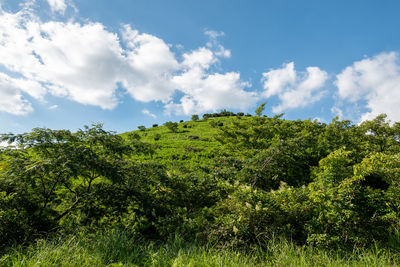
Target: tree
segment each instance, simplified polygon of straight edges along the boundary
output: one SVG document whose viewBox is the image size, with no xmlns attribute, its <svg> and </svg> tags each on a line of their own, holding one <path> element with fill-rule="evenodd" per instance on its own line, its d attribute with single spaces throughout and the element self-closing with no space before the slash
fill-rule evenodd
<svg viewBox="0 0 400 267">
<path fill-rule="evenodd" d="M 194 121 L 200 120 L 199 119 L 199 115 L 195 114 L 191 116 L 191 120 Z"/>
<path fill-rule="evenodd" d="M 176 132 L 178 131 L 178 123 L 169 121 L 165 123 L 164 122 L 164 126 L 166 126 L 170 131 L 175 133 Z"/>
<path fill-rule="evenodd" d="M 264 111 L 266 103 L 267 102 L 262 103 L 255 111 L 255 115 L 259 117 L 261 116 L 263 111 Z"/>
<path fill-rule="evenodd" d="M 126 140 L 120 136 L 102 129 L 102 124 L 96 124 L 91 127 L 86 126 L 75 133 L 65 130 L 53 130 L 42 128 L 36 128 L 31 133 L 2 135 L 0 141 L 4 141 L 17 144 L 18 149 L 10 147 L 0 149 L 0 154 L 3 166 L 0 170 L 0 223 L 0 235 L 9 240 L 22 240 L 40 232 L 45 232 L 55 227 L 63 220 L 73 213 L 75 218 L 91 218 L 90 210 L 96 205 L 93 199 L 97 199 L 100 191 L 96 191 L 94 187 L 98 188 L 100 184 L 109 185 L 121 183 L 132 174 L 133 162 L 128 158 L 135 153 L 147 153 L 152 150 L 149 146 L 133 138 Z M 77 210 L 85 215 L 78 215 Z M 19 229 L 13 230 L 12 225 Z M 0 243 L 4 241 L 0 236 Z"/>
</svg>

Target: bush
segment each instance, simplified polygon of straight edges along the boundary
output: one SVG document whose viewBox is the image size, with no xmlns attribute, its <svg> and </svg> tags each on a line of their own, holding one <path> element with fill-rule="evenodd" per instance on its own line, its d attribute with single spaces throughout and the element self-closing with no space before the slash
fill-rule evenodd
<svg viewBox="0 0 400 267">
<path fill-rule="evenodd" d="M 154 135 L 154 140 L 156 141 L 160 140 L 161 136 L 161 134 L 157 133 Z"/>
<path fill-rule="evenodd" d="M 191 120 L 194 121 L 200 120 L 199 119 L 199 115 L 195 114 L 191 116 Z"/>
<path fill-rule="evenodd" d="M 158 127 L 158 124 L 153 124 L 152 126 L 153 128 Z"/>
<path fill-rule="evenodd" d="M 178 130 L 178 123 L 169 121 L 165 123 L 164 122 L 164 126 L 165 126 L 172 132 L 176 133 Z"/>
<path fill-rule="evenodd" d="M 138 126 L 138 129 L 141 131 L 145 131 L 146 129 L 146 127 L 142 125 Z"/>
<path fill-rule="evenodd" d="M 130 181 L 137 188 L 136 184 L 141 175 L 150 177 L 151 173 L 143 169 L 138 172 L 136 163 L 125 159 L 135 154 L 152 154 L 152 147 L 135 139 L 126 140 L 120 136 L 102 129 L 102 125 L 93 125 L 93 127 L 86 127 L 74 133 L 67 130 L 55 130 L 36 128 L 32 132 L 19 135 L 8 134 L 2 136 L 2 140 L 19 142 L 20 149 L 6 148 L 0 150 L 1 166 L 6 166 L 5 170 L 0 168 L 0 244 L 16 241 L 19 242 L 37 237 L 39 233 L 47 234 L 51 229 L 55 229 L 90 225 L 94 227 L 111 218 L 115 221 L 117 214 L 123 214 L 129 207 L 126 201 L 127 197 L 132 193 L 132 187 L 128 187 Z M 154 172 L 153 166 L 150 172 Z"/>
</svg>

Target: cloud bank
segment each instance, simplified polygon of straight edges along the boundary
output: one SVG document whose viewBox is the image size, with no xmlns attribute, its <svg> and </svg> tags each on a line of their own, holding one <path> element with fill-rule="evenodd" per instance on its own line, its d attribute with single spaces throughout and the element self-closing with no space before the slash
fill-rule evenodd
<svg viewBox="0 0 400 267">
<path fill-rule="evenodd" d="M 321 100 L 327 92 L 328 73 L 318 67 L 308 67 L 303 71 L 296 71 L 294 62 L 287 63 L 278 68 L 262 73 L 262 92 L 251 90 L 252 85 L 242 79 L 239 71 L 223 72 L 219 70 L 221 60 L 231 58 L 231 51 L 222 46 L 218 40 L 225 33 L 208 30 L 204 32 L 210 40 L 203 46 L 190 51 L 184 51 L 182 46 L 176 53 L 171 48 L 172 46 L 159 37 L 146 33 L 142 33 L 128 25 L 122 25 L 118 32 L 112 32 L 101 23 L 88 21 L 78 22 L 71 20 L 66 22 L 57 20 L 43 21 L 37 16 L 32 5 L 24 5 L 20 11 L 14 13 L 3 10 L 0 6 L 0 111 L 18 116 L 32 113 L 37 103 L 47 103 L 51 110 L 58 106 L 46 102 L 46 97 L 50 95 L 71 100 L 81 104 L 94 106 L 110 111 L 122 102 L 121 95 L 127 95 L 140 102 L 160 102 L 168 114 L 196 114 L 225 108 L 247 110 L 261 100 L 275 97 L 279 102 L 271 107 L 274 114 L 308 106 Z M 386 113 L 390 119 L 400 121 L 398 102 L 400 98 L 400 68 L 399 55 L 394 52 L 385 52 L 353 63 L 338 74 L 330 89 L 336 91 L 337 98 L 332 103 L 332 113 L 345 115 L 358 116 L 360 120 L 373 119 L 377 114 Z M 73 7 L 73 3 L 65 0 L 47 0 L 52 12 L 64 14 L 68 6 Z M 144 111 L 145 115 L 152 116 L 152 113 Z"/>
<path fill-rule="evenodd" d="M 244 90 L 249 85 L 242 81 L 238 72 L 223 73 L 212 71 L 214 65 L 219 63 L 221 58 L 229 58 L 231 53 L 218 43 L 217 38 L 223 33 L 206 32 L 210 37 L 210 42 L 205 46 L 183 54 L 183 59 L 179 60 L 165 41 L 151 34 L 141 33 L 127 25 L 122 26 L 119 33 L 110 32 L 102 23 L 89 22 L 85 23 L 52 21 L 43 22 L 29 7 L 15 13 L 6 12 L 0 8 L 0 58 L 0 100 L 0 111 L 16 115 L 23 115 L 33 111 L 32 103 L 26 96 L 39 100 L 44 99 L 48 94 L 69 99 L 85 105 L 97 106 L 103 109 L 113 109 L 120 103 L 117 90 L 121 90 L 140 102 L 161 101 L 169 113 L 187 114 L 234 107 L 247 108 L 255 104 L 257 98 L 255 94 Z M 53 11 L 63 13 L 67 7 L 64 0 L 47 0 Z M 180 99 L 172 99 L 177 90 L 183 94 Z"/>
</svg>

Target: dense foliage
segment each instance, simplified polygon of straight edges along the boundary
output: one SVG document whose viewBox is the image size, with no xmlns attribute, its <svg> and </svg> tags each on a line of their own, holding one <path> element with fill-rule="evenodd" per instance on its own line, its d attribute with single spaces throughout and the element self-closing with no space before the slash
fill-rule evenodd
<svg viewBox="0 0 400 267">
<path fill-rule="evenodd" d="M 224 110 L 227 116 L 209 116 L 205 119 L 179 123 L 167 122 L 164 127 L 155 127 L 121 135 L 106 131 L 98 124 L 73 133 L 66 130 L 34 129 L 31 133 L 2 135 L 2 140 L 9 142 L 10 146 L 1 148 L 0 175 L 0 245 L 4 247 L 16 242 L 29 241 L 49 233 L 74 232 L 78 229 L 92 231 L 118 228 L 145 239 L 167 240 L 171 235 L 178 234 L 186 239 L 211 242 L 221 247 L 247 247 L 253 244 L 263 245 L 279 235 L 299 244 L 310 244 L 331 248 L 344 248 L 356 245 L 367 246 L 378 241 L 384 246 L 398 248 L 400 238 L 400 123 L 389 124 L 384 114 L 358 125 L 336 119 L 328 124 L 307 120 L 292 121 L 261 116 L 263 106 L 257 110 L 257 116 L 234 116 Z"/>
</svg>

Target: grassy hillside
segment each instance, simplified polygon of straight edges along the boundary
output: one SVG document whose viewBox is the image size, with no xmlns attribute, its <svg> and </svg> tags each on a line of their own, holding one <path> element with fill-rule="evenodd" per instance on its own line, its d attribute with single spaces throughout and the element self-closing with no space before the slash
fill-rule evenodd
<svg viewBox="0 0 400 267">
<path fill-rule="evenodd" d="M 218 129 L 210 126 L 210 121 L 215 121 L 218 119 L 212 119 L 206 120 L 190 121 L 178 123 L 177 132 L 173 132 L 165 126 L 161 126 L 148 128 L 143 131 L 137 130 L 132 132 L 140 135 L 142 141 L 159 145 L 160 151 L 169 152 L 175 151 L 177 155 L 180 152 L 185 152 L 184 148 L 190 146 L 198 146 L 204 149 L 210 150 L 218 146 L 218 144 L 214 138 L 218 132 Z M 231 118 L 220 118 L 219 121 L 228 122 L 232 120 Z M 159 140 L 154 139 L 157 134 L 161 136 Z M 129 134 L 128 132 L 123 135 Z"/>
<path fill-rule="evenodd" d="M 232 124 L 232 122 L 237 121 L 238 117 L 218 117 L 198 120 L 194 121 L 187 121 L 178 123 L 177 131 L 173 132 L 165 126 L 162 125 L 155 127 L 148 128 L 143 131 L 137 130 L 121 134 L 126 138 L 131 134 L 140 136 L 140 141 L 155 145 L 154 155 L 137 156 L 132 159 L 139 160 L 152 160 L 163 164 L 169 167 L 171 171 L 177 172 L 182 171 L 184 172 L 200 166 L 207 166 L 223 151 L 221 143 L 215 139 L 221 132 L 220 128 Z M 239 119 L 243 121 L 248 119 L 246 116 Z"/>
</svg>

